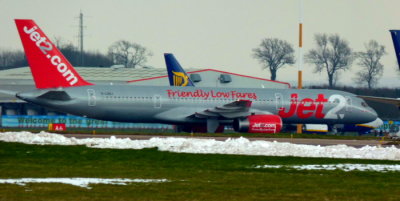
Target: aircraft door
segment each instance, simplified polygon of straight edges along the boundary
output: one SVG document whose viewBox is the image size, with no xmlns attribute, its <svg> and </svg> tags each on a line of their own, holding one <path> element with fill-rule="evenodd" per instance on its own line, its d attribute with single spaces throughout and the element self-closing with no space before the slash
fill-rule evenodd
<svg viewBox="0 0 400 201">
<path fill-rule="evenodd" d="M 283 106 L 283 97 L 281 93 L 275 93 L 275 97 L 276 107 L 277 111 L 278 111 L 282 110 Z"/>
<path fill-rule="evenodd" d="M 154 108 L 159 109 L 157 108 L 161 108 L 161 96 L 159 95 L 155 95 L 153 96 Z"/>
<path fill-rule="evenodd" d="M 96 99 L 95 90 L 93 89 L 89 89 L 87 90 L 88 96 L 88 106 L 95 106 L 96 104 Z"/>
</svg>

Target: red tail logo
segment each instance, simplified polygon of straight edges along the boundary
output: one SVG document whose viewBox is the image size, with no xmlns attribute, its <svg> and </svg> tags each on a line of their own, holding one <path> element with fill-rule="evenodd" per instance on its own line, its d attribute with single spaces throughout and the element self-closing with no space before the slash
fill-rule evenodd
<svg viewBox="0 0 400 201">
<path fill-rule="evenodd" d="M 62 54 L 35 23 L 33 20 L 15 20 L 16 24 L 25 52 L 37 88 L 46 88 L 69 87 L 91 85 L 92 84 L 84 80 Z"/>
</svg>

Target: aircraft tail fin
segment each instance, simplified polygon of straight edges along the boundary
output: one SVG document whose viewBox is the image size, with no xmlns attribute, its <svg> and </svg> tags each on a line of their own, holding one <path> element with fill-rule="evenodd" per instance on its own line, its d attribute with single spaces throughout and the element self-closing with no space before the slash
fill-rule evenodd
<svg viewBox="0 0 400 201">
<path fill-rule="evenodd" d="M 176 59 L 173 54 L 169 53 L 165 53 L 164 55 L 167 68 L 170 85 L 171 86 L 194 86 L 193 82 L 184 70 Z"/>
<path fill-rule="evenodd" d="M 400 30 L 390 30 L 394 46 L 397 59 L 399 66 L 400 69 Z"/>
<path fill-rule="evenodd" d="M 36 87 L 40 89 L 64 87 L 72 87 L 89 85 L 93 85 L 83 79 L 69 62 L 38 26 L 36 24 L 33 20 L 25 19 L 16 19 L 15 21 L 26 55 L 31 71 Z"/>
</svg>

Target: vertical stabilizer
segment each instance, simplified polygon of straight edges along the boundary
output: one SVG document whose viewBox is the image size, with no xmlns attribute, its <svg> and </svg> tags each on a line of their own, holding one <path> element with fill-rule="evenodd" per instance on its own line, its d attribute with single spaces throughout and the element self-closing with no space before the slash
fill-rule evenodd
<svg viewBox="0 0 400 201">
<path fill-rule="evenodd" d="M 394 46 L 397 59 L 399 67 L 400 70 L 400 30 L 390 30 Z"/>
<path fill-rule="evenodd" d="M 83 79 L 69 62 L 43 32 L 36 24 L 33 20 L 23 19 L 16 19 L 15 21 L 26 55 L 36 87 L 40 89 L 50 88 L 83 86 L 92 84 Z"/>
<path fill-rule="evenodd" d="M 170 85 L 171 86 L 194 86 L 193 82 L 192 81 L 176 59 L 173 54 L 169 53 L 165 53 L 164 55 L 167 68 Z"/>
</svg>

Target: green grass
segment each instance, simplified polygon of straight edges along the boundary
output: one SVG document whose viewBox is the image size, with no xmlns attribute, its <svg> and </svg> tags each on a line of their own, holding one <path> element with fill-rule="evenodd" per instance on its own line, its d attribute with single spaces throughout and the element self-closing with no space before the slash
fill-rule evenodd
<svg viewBox="0 0 400 201">
<path fill-rule="evenodd" d="M 340 163 L 389 164 L 400 164 L 399 162 L 393 161 L 359 160 L 314 158 L 249 156 L 206 154 L 189 154 L 162 152 L 155 149 L 133 150 L 99 149 L 89 148 L 82 146 L 50 146 L 30 145 L 0 142 L 0 178 L 49 177 L 72 177 L 164 179 L 172 181 L 167 183 L 133 183 L 125 186 L 113 185 L 91 185 L 92 189 L 87 189 L 65 184 L 29 184 L 22 186 L 7 184 L 0 184 L 0 200 L 170 200 L 400 200 L 400 185 L 398 172 L 381 173 L 377 172 L 311 171 L 302 171 L 287 169 L 254 169 L 255 165 L 333 164 Z"/>
</svg>

